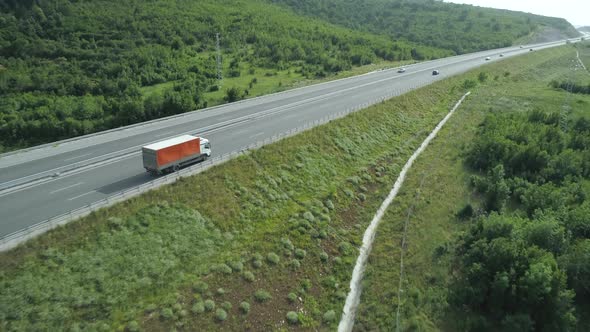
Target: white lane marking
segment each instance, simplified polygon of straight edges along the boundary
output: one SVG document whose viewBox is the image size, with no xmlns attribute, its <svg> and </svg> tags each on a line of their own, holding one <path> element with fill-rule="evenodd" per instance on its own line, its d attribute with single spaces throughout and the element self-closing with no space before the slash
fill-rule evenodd
<svg viewBox="0 0 590 332">
<path fill-rule="evenodd" d="M 93 153 L 88 153 L 81 155 L 65 159 L 62 161 L 69 161 L 75 159 L 77 159 L 85 157 L 90 155 Z"/>
<path fill-rule="evenodd" d="M 260 136 L 264 134 L 264 132 L 260 132 L 258 133 L 253 135 L 248 138 L 252 138 Z"/>
<path fill-rule="evenodd" d="M 158 138 L 160 137 L 167 136 L 175 133 L 173 131 L 169 131 L 171 132 L 168 132 L 153 136 Z"/>
<path fill-rule="evenodd" d="M 71 201 L 82 197 L 96 192 L 97 191 L 93 190 L 92 191 L 76 196 L 68 199 L 66 200 Z"/>
<path fill-rule="evenodd" d="M 65 190 L 78 186 L 84 183 L 82 182 L 81 182 L 68 186 L 64 187 L 50 192 L 50 194 L 52 194 Z"/>
</svg>

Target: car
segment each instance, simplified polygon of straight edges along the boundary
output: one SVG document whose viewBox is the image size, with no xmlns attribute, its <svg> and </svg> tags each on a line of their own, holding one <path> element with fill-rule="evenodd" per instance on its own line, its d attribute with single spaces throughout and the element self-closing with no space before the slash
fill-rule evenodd
<svg viewBox="0 0 590 332">
<path fill-rule="evenodd" d="M 504 57 L 504 54 L 500 54 L 499 57 Z"/>
<path fill-rule="evenodd" d="M 486 57 L 485 60 L 488 61 L 492 59 L 490 57 Z"/>
<path fill-rule="evenodd" d="M 398 73 L 402 73 L 406 72 L 406 69 L 402 67 L 403 68 L 399 68 L 398 71 Z"/>
<path fill-rule="evenodd" d="M 530 48 L 529 51 L 533 51 L 533 48 Z"/>
<path fill-rule="evenodd" d="M 520 45 L 521 50 L 523 47 L 523 45 Z"/>
<path fill-rule="evenodd" d="M 432 75 L 439 75 L 440 74 L 439 70 L 434 70 L 432 73 Z"/>
</svg>

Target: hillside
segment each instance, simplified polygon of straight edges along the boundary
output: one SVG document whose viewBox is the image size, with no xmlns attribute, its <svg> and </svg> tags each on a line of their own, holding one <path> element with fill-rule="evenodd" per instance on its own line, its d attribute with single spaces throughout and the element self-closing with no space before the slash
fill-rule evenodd
<svg viewBox="0 0 590 332">
<path fill-rule="evenodd" d="M 216 48 L 216 33 L 220 33 L 224 83 L 250 74 L 250 79 L 235 86 L 223 86 L 228 102 L 243 98 L 258 85 L 273 83 L 275 87 L 282 83 L 274 78 L 280 70 L 288 77 L 305 78 L 324 77 L 353 67 L 380 61 L 394 61 L 432 58 L 446 56 L 452 52 L 352 30 L 294 14 L 291 10 L 255 0 L 226 1 L 171 1 L 96 0 L 88 1 L 42 0 L 38 1 L 0 1 L 0 151 L 52 141 L 188 111 L 207 106 L 206 92 L 218 90 L 215 54 Z"/>
<path fill-rule="evenodd" d="M 574 37 L 578 35 L 574 27 L 564 19 L 547 17 L 512 11 L 478 7 L 431 0 L 312 0 L 305 1 L 292 0 L 269 0 L 290 7 L 302 14 L 323 19 L 330 22 L 355 29 L 387 35 L 396 39 L 404 39 L 431 46 L 452 50 L 457 53 L 466 53 L 486 49 L 497 48 L 511 45 L 520 38 L 529 36 L 534 37 L 538 34 L 542 35 L 547 28 L 558 31 L 564 36 Z"/>
</svg>

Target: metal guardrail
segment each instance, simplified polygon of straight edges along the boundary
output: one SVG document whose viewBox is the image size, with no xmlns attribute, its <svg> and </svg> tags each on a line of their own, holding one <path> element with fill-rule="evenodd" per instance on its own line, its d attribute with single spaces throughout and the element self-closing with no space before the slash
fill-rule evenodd
<svg viewBox="0 0 590 332">
<path fill-rule="evenodd" d="M 5 251 L 11 249 L 28 240 L 59 226 L 88 215 L 97 210 L 108 207 L 162 186 L 173 183 L 182 178 L 198 174 L 210 168 L 259 148 L 265 145 L 277 142 L 285 138 L 290 137 L 318 126 L 343 117 L 396 96 L 398 96 L 425 85 L 426 81 L 396 90 L 371 102 L 366 102 L 340 112 L 334 113 L 320 119 L 312 121 L 301 126 L 256 142 L 243 147 L 236 151 L 213 157 L 205 161 L 158 178 L 130 189 L 124 190 L 100 200 L 51 218 L 4 236 L 0 238 L 0 251 Z"/>
</svg>

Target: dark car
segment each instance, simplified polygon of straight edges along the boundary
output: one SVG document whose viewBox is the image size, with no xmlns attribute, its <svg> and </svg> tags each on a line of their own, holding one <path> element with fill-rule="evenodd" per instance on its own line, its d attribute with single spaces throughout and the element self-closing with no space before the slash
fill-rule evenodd
<svg viewBox="0 0 590 332">
<path fill-rule="evenodd" d="M 434 70 L 432 73 L 432 75 L 439 75 L 440 74 L 439 70 Z"/>
</svg>

